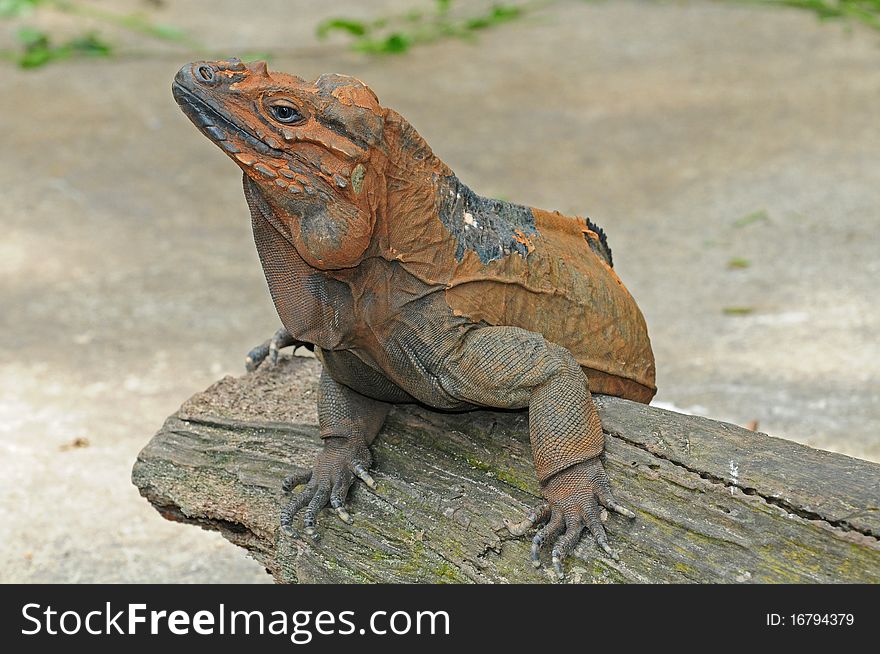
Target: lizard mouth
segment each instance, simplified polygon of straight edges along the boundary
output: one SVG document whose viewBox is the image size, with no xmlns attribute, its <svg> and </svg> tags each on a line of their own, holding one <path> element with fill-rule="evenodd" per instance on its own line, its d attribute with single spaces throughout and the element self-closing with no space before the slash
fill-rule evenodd
<svg viewBox="0 0 880 654">
<path fill-rule="evenodd" d="M 231 155 L 240 151 L 236 145 L 229 137 L 233 135 L 237 136 L 249 147 L 261 154 L 265 154 L 284 159 L 284 152 L 270 146 L 245 128 L 231 120 L 219 109 L 206 99 L 201 97 L 179 82 L 175 80 L 172 86 L 172 93 L 175 100 L 190 120 L 209 138 Z"/>
</svg>

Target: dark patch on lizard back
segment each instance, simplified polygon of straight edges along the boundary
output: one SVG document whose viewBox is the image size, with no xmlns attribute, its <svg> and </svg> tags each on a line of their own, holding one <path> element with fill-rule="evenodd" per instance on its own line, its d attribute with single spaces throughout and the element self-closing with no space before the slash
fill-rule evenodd
<svg viewBox="0 0 880 654">
<path fill-rule="evenodd" d="M 462 262 L 466 249 L 475 252 L 484 264 L 515 252 L 526 258 L 529 248 L 525 241 L 537 234 L 531 208 L 499 200 L 479 196 L 458 180 L 456 176 L 452 175 L 442 179 L 439 185 L 439 218 L 457 240 L 456 259 Z"/>
<path fill-rule="evenodd" d="M 607 236 L 603 229 L 594 223 L 588 218 L 586 218 L 587 225 L 590 230 L 596 233 L 599 239 L 598 243 L 584 235 L 590 247 L 593 251 L 607 262 L 609 266 L 613 268 L 613 263 L 612 252 L 607 240 Z"/>
</svg>

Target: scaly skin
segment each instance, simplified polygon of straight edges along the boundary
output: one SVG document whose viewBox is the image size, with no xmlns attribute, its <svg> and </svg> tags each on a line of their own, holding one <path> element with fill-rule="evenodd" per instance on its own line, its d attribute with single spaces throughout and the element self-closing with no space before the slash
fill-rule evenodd
<svg viewBox="0 0 880 654">
<path fill-rule="evenodd" d="M 248 355 L 249 370 L 287 345 L 312 347 L 323 364 L 318 403 L 323 451 L 311 472 L 286 479 L 286 490 L 306 484 L 281 513 L 282 532 L 294 535 L 293 518 L 302 508 L 305 534 L 317 538 L 316 515 L 329 503 L 346 523 L 351 521 L 344 502 L 355 477 L 372 486 L 370 445 L 380 430 L 391 403 L 416 402 L 447 411 L 481 408 L 529 409 L 531 445 L 545 502 L 509 530 L 518 536 L 543 523 L 533 540 L 532 559 L 538 565 L 541 546 L 552 541 L 552 563 L 561 577 L 563 561 L 587 528 L 603 551 L 614 558 L 601 521 L 603 507 L 634 518 L 613 496 L 600 458 L 605 440 L 590 390 L 648 402 L 655 392 L 653 358 L 643 316 L 611 266 L 611 255 L 603 232 L 588 220 L 480 197 L 461 182 L 399 114 L 381 106 L 372 91 L 355 78 L 328 74 L 312 82 L 267 70 L 265 63 L 246 64 L 233 60 L 185 65 L 175 78 L 172 92 L 186 115 L 240 166 L 256 244 L 272 297 L 284 328 Z"/>
</svg>

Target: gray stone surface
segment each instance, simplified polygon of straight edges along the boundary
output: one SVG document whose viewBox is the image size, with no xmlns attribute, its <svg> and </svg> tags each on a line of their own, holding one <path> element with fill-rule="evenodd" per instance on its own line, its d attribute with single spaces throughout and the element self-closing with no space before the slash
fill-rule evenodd
<svg viewBox="0 0 880 654">
<path fill-rule="evenodd" d="M 339 2 L 318 11 L 314 2 L 264 2 L 254 15 L 251 2 L 169 3 L 158 18 L 188 29 L 220 55 L 272 48 L 285 51 L 271 65 L 306 77 L 330 71 L 356 74 L 415 125 L 460 178 L 480 192 L 550 209 L 588 214 L 608 231 L 617 269 L 645 311 L 658 359 L 658 403 L 740 424 L 758 419 L 761 431 L 860 457 L 880 461 L 880 311 L 875 283 L 880 269 L 877 233 L 880 202 L 880 37 L 865 28 L 818 23 L 810 13 L 718 3 L 558 2 L 525 19 L 483 33 L 476 45 L 450 40 L 415 50 L 404 57 L 368 59 L 313 38 L 314 24 L 327 14 L 377 15 L 413 2 Z M 182 401 L 222 375 L 241 372 L 243 353 L 277 326 L 251 239 L 238 170 L 190 126 L 170 98 L 170 80 L 181 63 L 196 56 L 168 47 L 155 56 L 65 63 L 26 73 L 0 66 L 0 115 L 3 119 L 0 273 L 0 575 L 2 581 L 270 581 L 261 568 L 218 536 L 165 522 L 137 494 L 128 477 L 137 451 Z M 725 315 L 724 307 L 751 307 L 750 315 Z M 751 261 L 746 269 L 727 269 L 734 256 Z M 88 447 L 64 448 L 78 438 L 88 439 Z M 139 6 L 134 2 L 103 2 L 112 7 Z"/>
</svg>

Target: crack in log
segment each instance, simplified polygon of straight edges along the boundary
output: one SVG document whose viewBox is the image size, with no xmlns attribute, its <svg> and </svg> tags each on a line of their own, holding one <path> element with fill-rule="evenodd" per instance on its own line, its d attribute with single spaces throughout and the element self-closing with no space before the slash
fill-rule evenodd
<svg viewBox="0 0 880 654">
<path fill-rule="evenodd" d="M 766 503 L 782 509 L 789 513 L 807 520 L 818 521 L 846 532 L 855 532 L 871 540 L 876 543 L 880 543 L 880 538 L 869 531 L 863 530 L 850 524 L 845 518 L 835 520 L 827 517 L 817 512 L 793 505 L 784 499 L 763 494 L 757 488 L 741 485 L 710 473 L 693 468 L 662 453 L 653 449 L 648 445 L 631 439 L 616 431 L 605 431 L 608 435 L 614 437 L 651 455 L 670 463 L 702 478 L 714 484 L 722 485 L 728 488 L 735 488 L 747 495 L 757 497 Z"/>
<path fill-rule="evenodd" d="M 203 416 L 190 416 L 182 414 L 177 417 L 181 422 L 218 429 L 232 430 L 239 433 L 245 430 L 251 430 L 263 434 L 280 433 L 286 435 L 305 436 L 309 437 L 318 434 L 318 424 L 302 423 L 290 423 L 275 421 L 253 421 L 237 419 L 230 419 L 214 416 L 209 417 Z"/>
</svg>

